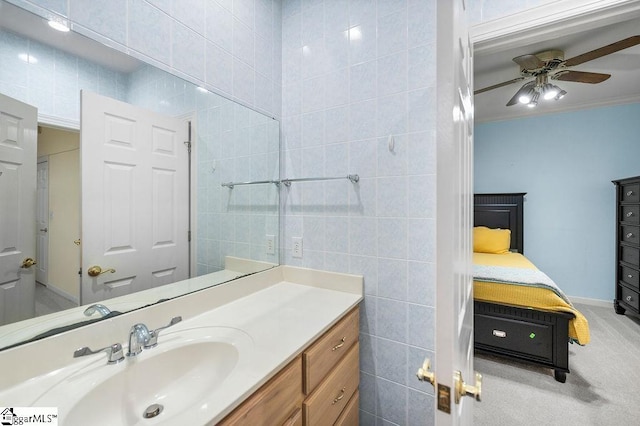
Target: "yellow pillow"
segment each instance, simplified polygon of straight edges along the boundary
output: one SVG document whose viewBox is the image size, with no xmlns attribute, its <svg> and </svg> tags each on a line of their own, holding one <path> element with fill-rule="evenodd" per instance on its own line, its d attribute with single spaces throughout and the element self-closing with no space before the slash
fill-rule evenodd
<svg viewBox="0 0 640 426">
<path fill-rule="evenodd" d="M 483 226 L 474 227 L 473 242 L 474 252 L 497 254 L 501 254 L 509 252 L 510 247 L 511 233 L 510 229 L 493 229 Z"/>
</svg>

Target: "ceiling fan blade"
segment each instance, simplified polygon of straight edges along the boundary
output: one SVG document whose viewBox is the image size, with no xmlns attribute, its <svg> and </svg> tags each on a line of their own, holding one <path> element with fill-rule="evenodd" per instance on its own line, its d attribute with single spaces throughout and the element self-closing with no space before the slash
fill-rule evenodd
<svg viewBox="0 0 640 426">
<path fill-rule="evenodd" d="M 514 79 L 490 86 L 474 91 L 474 95 L 498 88 L 501 87 L 515 83 L 521 81 L 525 79 L 525 77 L 519 77 Z"/>
<path fill-rule="evenodd" d="M 640 35 L 637 35 L 630 37 L 594 50 L 585 53 L 569 59 L 565 61 L 565 66 L 573 66 L 602 57 L 633 46 L 640 44 Z"/>
<path fill-rule="evenodd" d="M 538 57 L 532 54 L 526 54 L 513 58 L 513 61 L 517 63 L 521 68 L 528 70 L 536 69 L 541 68 L 545 66 L 545 62 L 541 61 Z"/>
<path fill-rule="evenodd" d="M 608 74 L 576 71 L 566 70 L 568 71 L 563 71 L 552 76 L 552 79 L 564 81 L 578 82 L 585 83 L 589 83 L 593 84 L 600 83 L 606 80 L 612 76 Z"/>
</svg>

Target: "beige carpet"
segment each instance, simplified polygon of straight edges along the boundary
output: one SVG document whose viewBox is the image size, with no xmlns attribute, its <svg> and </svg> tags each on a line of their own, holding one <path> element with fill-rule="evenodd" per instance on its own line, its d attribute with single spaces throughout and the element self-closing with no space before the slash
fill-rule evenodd
<svg viewBox="0 0 640 426">
<path fill-rule="evenodd" d="M 474 425 L 596 425 L 600 426 L 640 424 L 640 350 L 640 319 L 615 314 L 614 309 L 576 303 L 576 307 L 588 318 L 591 334 L 591 341 L 587 346 L 570 345 L 569 366 L 570 371 L 565 384 L 555 381 L 552 370 L 504 360 L 498 357 L 479 355 L 475 357 L 475 370 L 483 374 L 482 402 L 475 403 Z"/>
</svg>

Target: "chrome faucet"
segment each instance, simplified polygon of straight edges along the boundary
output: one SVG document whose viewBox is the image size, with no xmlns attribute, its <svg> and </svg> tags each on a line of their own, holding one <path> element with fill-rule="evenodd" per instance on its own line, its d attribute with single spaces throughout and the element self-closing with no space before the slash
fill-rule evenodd
<svg viewBox="0 0 640 426">
<path fill-rule="evenodd" d="M 140 323 L 136 324 L 131 328 L 129 336 L 129 345 L 127 355 L 128 357 L 135 356 L 141 353 L 143 349 L 149 349 L 157 346 L 157 341 L 160 331 L 176 324 L 182 320 L 181 316 L 173 317 L 168 325 L 150 331 L 145 324 Z"/>
<path fill-rule="evenodd" d="M 123 360 L 124 360 L 123 349 L 121 343 L 116 343 L 101 349 L 94 351 L 88 347 L 84 347 L 77 349 L 74 353 L 74 358 L 95 354 L 103 351 L 107 353 L 108 360 L 107 363 L 110 364 L 115 364 Z"/>
<path fill-rule="evenodd" d="M 90 316 L 97 312 L 101 315 L 100 316 L 104 317 L 111 313 L 111 312 L 105 305 L 99 304 L 93 304 L 86 308 L 84 312 L 85 317 L 86 316 Z"/>
<path fill-rule="evenodd" d="M 143 323 L 138 323 L 133 326 L 130 331 L 129 338 L 129 342 L 127 355 L 128 357 L 135 356 L 142 352 L 143 345 L 146 345 L 150 338 L 150 333 L 147 327 Z"/>
</svg>

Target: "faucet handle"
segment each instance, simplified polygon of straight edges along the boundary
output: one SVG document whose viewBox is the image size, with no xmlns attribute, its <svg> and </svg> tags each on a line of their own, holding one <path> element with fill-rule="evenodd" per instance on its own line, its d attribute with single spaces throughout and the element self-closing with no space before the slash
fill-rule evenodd
<svg viewBox="0 0 640 426">
<path fill-rule="evenodd" d="M 149 338 L 144 347 L 145 349 L 149 349 L 157 346 L 157 342 L 158 336 L 161 331 L 178 323 L 183 320 L 181 316 L 177 316 L 172 319 L 168 325 L 158 328 L 149 332 Z"/>
<path fill-rule="evenodd" d="M 86 316 L 90 316 L 97 312 L 103 317 L 107 315 L 112 312 L 104 305 L 102 304 L 93 304 L 91 305 L 85 309 L 84 314 Z"/>
<path fill-rule="evenodd" d="M 111 345 L 97 350 L 92 350 L 88 347 L 84 347 L 77 349 L 74 353 L 74 358 L 90 355 L 102 352 L 106 352 L 108 359 L 108 364 L 115 364 L 123 360 L 124 358 L 122 345 L 119 343 L 115 343 Z"/>
</svg>

